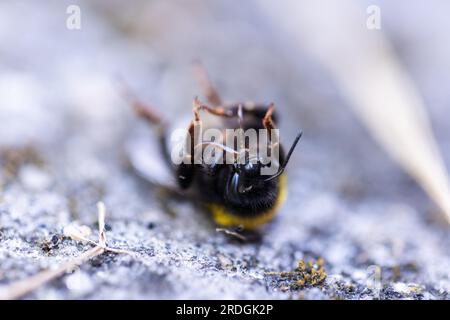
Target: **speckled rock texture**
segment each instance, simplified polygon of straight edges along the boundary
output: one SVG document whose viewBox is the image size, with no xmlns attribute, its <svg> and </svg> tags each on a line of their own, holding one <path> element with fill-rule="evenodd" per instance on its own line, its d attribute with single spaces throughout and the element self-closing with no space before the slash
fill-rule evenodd
<svg viewBox="0 0 450 320">
<path fill-rule="evenodd" d="M 93 246 L 63 236 L 64 227 L 75 221 L 92 229 L 91 239 L 96 240 L 97 216 L 96 203 L 103 200 L 107 208 L 106 225 L 109 247 L 131 250 L 135 255 L 105 253 L 26 295 L 26 299 L 417 299 L 448 299 L 450 290 L 450 239 L 449 228 L 421 189 L 391 161 L 354 117 L 328 74 L 313 57 L 294 55 L 266 21 L 261 18 L 251 1 L 236 5 L 228 1 L 126 1 L 73 1 L 81 7 L 82 30 L 67 30 L 66 23 L 68 1 L 2 1 L 0 9 L 0 285 L 7 285 L 58 265 L 81 254 Z M 123 77 L 141 98 L 159 109 L 170 121 L 190 113 L 192 97 L 202 93 L 192 76 L 190 64 L 194 58 L 203 61 L 225 100 L 275 102 L 281 117 L 280 126 L 283 141 L 290 143 L 300 127 L 305 134 L 288 168 L 289 196 L 275 220 L 260 230 L 257 238 L 246 243 L 218 231 L 206 212 L 189 201 L 164 195 L 139 176 L 134 169 L 125 146 L 137 133 L 152 135 L 134 115 L 120 93 L 117 76 Z M 434 129 L 446 162 L 450 164 L 449 90 L 450 53 L 448 3 L 436 1 L 431 5 L 416 1 L 405 7 L 382 0 L 383 28 L 429 108 Z M 301 284 L 299 275 L 276 274 L 296 270 L 300 261 L 313 261 L 316 270 L 321 257 L 326 280 L 314 282 L 309 278 Z M 367 17 L 362 5 L 362 22 Z"/>
</svg>

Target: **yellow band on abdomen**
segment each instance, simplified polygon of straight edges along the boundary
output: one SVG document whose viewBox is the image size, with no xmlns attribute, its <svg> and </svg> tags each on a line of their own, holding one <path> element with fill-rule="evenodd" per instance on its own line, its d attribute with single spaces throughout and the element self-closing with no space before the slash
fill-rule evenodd
<svg viewBox="0 0 450 320">
<path fill-rule="evenodd" d="M 254 229 L 272 220 L 281 204 L 283 203 L 286 198 L 287 192 L 287 179 L 285 173 L 279 177 L 279 189 L 276 201 L 274 206 L 266 211 L 262 212 L 251 217 L 238 216 L 227 211 L 224 206 L 217 204 L 211 203 L 207 205 L 208 209 L 211 211 L 214 220 L 218 225 L 226 227 L 238 226 L 242 226 L 246 229 Z"/>
</svg>

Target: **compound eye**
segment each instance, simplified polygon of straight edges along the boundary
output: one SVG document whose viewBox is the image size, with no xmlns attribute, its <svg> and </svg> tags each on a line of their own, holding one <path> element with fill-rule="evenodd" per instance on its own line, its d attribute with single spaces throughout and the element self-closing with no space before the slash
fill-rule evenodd
<svg viewBox="0 0 450 320">
<path fill-rule="evenodd" d="M 245 173 L 251 176 L 256 176 L 260 174 L 261 166 L 262 165 L 258 162 L 256 163 L 248 162 L 247 164 L 246 162 L 244 169 L 245 167 Z"/>
</svg>

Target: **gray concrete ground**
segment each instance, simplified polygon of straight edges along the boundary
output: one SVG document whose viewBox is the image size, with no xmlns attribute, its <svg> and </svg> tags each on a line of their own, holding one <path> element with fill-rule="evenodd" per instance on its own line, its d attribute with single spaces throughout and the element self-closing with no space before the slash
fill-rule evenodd
<svg viewBox="0 0 450 320">
<path fill-rule="evenodd" d="M 75 221 L 94 229 L 91 239 L 95 240 L 97 221 L 96 203 L 101 200 L 106 203 L 108 246 L 134 251 L 136 256 L 106 253 L 25 296 L 29 299 L 102 299 L 184 298 L 369 299 L 448 299 L 450 288 L 450 239 L 448 228 L 423 192 L 380 149 L 352 115 L 336 87 L 313 57 L 294 57 L 248 2 L 237 8 L 226 0 L 207 4 L 199 1 L 103 2 L 78 1 L 82 11 L 82 30 L 68 31 L 65 26 L 67 1 L 32 2 L 7 1 L 0 4 L 0 161 L 1 167 L 0 212 L 0 285 L 13 283 L 79 255 L 92 246 L 63 236 L 64 227 Z M 150 134 L 134 116 L 118 92 L 115 80 L 118 74 L 127 80 L 143 100 L 149 101 L 171 120 L 190 113 L 192 97 L 200 92 L 192 77 L 190 63 L 195 57 L 202 60 L 226 100 L 276 101 L 281 117 L 282 140 L 291 142 L 298 128 L 303 128 L 305 135 L 289 167 L 289 196 L 275 221 L 260 231 L 261 239 L 244 244 L 217 231 L 207 214 L 187 201 L 164 198 L 132 169 L 125 145 L 137 135 Z M 448 109 L 450 98 L 447 88 L 450 62 L 448 3 L 436 1 L 432 7 L 415 1 L 407 7 L 382 1 L 384 29 L 429 107 L 436 135 L 448 164 L 450 160 Z M 326 276 L 325 282 L 298 284 L 299 276 L 291 278 L 269 273 L 295 270 L 300 260 L 316 262 L 323 257 Z"/>
</svg>

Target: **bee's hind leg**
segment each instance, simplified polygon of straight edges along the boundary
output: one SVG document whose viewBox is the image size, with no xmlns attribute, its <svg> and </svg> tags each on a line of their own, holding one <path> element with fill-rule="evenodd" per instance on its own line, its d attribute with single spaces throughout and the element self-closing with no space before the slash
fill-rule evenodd
<svg viewBox="0 0 450 320">
<path fill-rule="evenodd" d="M 128 102 L 133 109 L 136 115 L 144 120 L 154 129 L 160 144 L 160 149 L 166 161 L 170 161 L 170 156 L 168 150 L 167 151 L 166 138 L 167 124 L 159 113 L 156 108 L 140 100 L 123 79 L 119 77 L 119 84 L 122 94 Z"/>
<path fill-rule="evenodd" d="M 121 94 L 128 102 L 138 116 L 145 120 L 152 125 L 160 125 L 163 123 L 162 118 L 153 106 L 148 105 L 148 104 L 141 101 L 131 89 L 127 83 L 121 78 L 118 78 L 118 82 Z"/>
<path fill-rule="evenodd" d="M 194 66 L 194 75 L 209 103 L 214 106 L 218 106 L 222 105 L 222 101 L 218 92 L 212 83 L 208 74 L 204 66 L 200 62 L 196 61 L 193 66 Z"/>
</svg>

